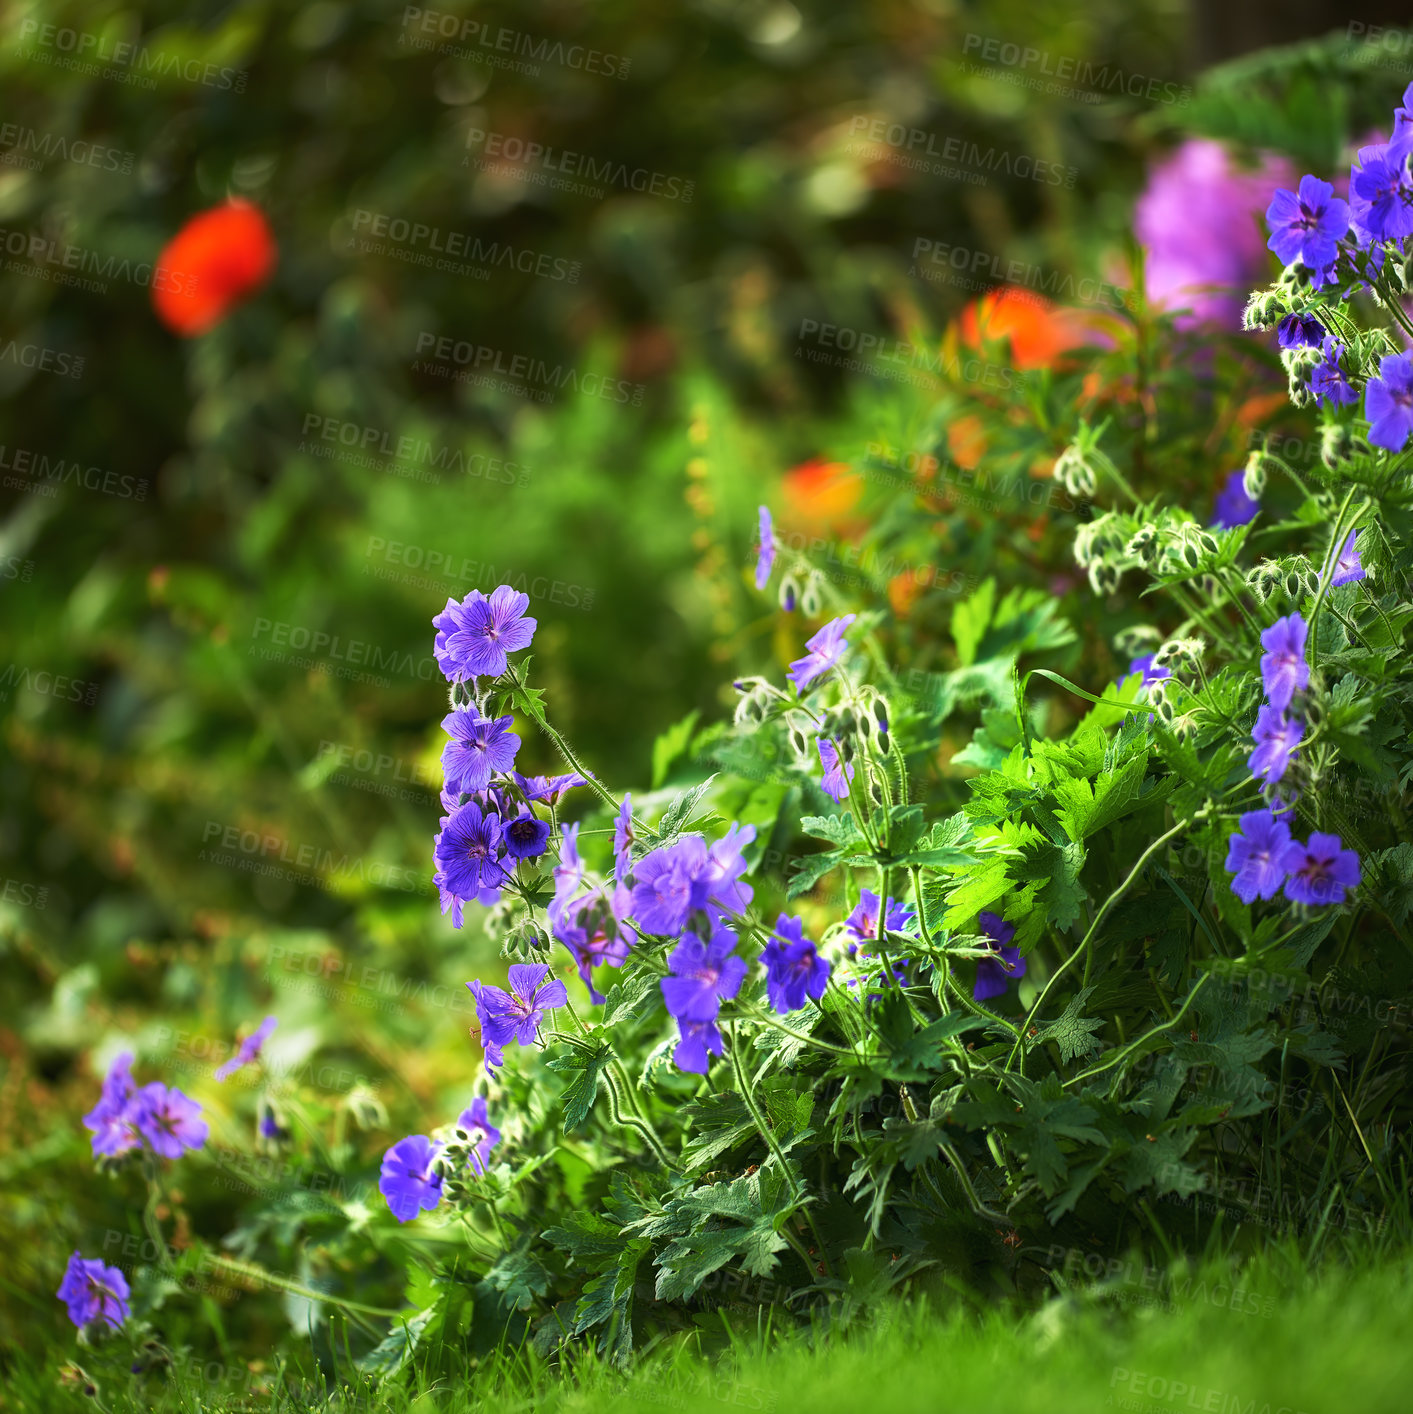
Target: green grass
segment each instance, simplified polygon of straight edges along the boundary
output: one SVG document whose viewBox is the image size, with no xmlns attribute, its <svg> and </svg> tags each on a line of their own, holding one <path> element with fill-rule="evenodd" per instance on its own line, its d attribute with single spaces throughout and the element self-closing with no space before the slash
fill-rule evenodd
<svg viewBox="0 0 1413 1414">
<path fill-rule="evenodd" d="M 585 1352 L 568 1368 L 526 1355 L 463 1365 L 456 1375 L 421 1373 L 405 1386 L 355 1387 L 325 1398 L 310 1380 L 287 1369 L 281 1388 L 238 1394 L 189 1375 L 130 1397 L 109 1383 L 94 1400 L 58 1384 L 57 1370 L 27 1363 L 24 1356 L 5 1382 L 4 1409 L 128 1411 L 366 1410 L 371 1414 L 429 1414 L 435 1410 L 593 1414 L 642 1410 L 836 1411 L 865 1414 L 920 1410 L 994 1414 L 1064 1414 L 1113 1409 L 1159 1414 L 1378 1414 L 1408 1410 L 1413 1350 L 1406 1331 L 1413 1285 L 1413 1252 L 1363 1253 L 1312 1271 L 1294 1248 L 1277 1246 L 1239 1271 L 1215 1262 L 1198 1271 L 1145 1272 L 1135 1267 L 1089 1289 L 1064 1292 L 1030 1315 L 957 1295 L 940 1316 L 923 1303 L 886 1306 L 842 1330 L 836 1325 L 774 1338 L 769 1330 L 744 1330 L 739 1314 L 703 1313 L 698 1329 L 655 1349 L 627 1376 Z"/>
</svg>

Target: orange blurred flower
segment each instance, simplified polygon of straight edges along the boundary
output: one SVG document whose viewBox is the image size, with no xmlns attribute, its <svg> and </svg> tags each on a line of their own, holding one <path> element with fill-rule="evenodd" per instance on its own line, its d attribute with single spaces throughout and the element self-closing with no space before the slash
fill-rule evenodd
<svg viewBox="0 0 1413 1414">
<path fill-rule="evenodd" d="M 986 342 L 1009 339 L 1013 366 L 1021 370 L 1053 366 L 1061 354 L 1094 340 L 1093 319 L 1084 312 L 1056 305 L 1034 292 L 1014 285 L 987 292 L 966 306 L 960 317 L 960 335 L 965 346 L 977 350 Z"/>
<path fill-rule="evenodd" d="M 863 488 L 862 476 L 845 463 L 829 462 L 820 457 L 800 464 L 785 473 L 783 480 L 784 495 L 793 519 L 821 527 L 838 528 L 860 500 Z"/>
<path fill-rule="evenodd" d="M 253 204 L 240 200 L 232 200 L 192 217 L 169 242 L 158 259 L 152 287 L 154 307 L 160 319 L 173 331 L 186 337 L 204 333 L 221 320 L 233 306 L 265 282 L 273 270 L 278 251 L 264 215 Z"/>
</svg>

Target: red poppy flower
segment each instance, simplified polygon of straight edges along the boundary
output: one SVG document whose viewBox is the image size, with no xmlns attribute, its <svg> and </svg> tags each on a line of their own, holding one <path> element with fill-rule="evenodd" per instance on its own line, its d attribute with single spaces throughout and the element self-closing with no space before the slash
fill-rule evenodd
<svg viewBox="0 0 1413 1414">
<path fill-rule="evenodd" d="M 829 462 L 822 458 L 815 458 L 798 465 L 784 474 L 783 489 L 791 518 L 815 528 L 841 529 L 862 495 L 863 479 L 846 463 Z"/>
<path fill-rule="evenodd" d="M 233 306 L 269 279 L 276 260 L 276 247 L 268 225 L 260 210 L 246 201 L 232 200 L 191 218 L 165 247 L 158 260 L 152 287 L 154 309 L 163 322 L 178 335 L 193 336 L 209 331 Z"/>
</svg>

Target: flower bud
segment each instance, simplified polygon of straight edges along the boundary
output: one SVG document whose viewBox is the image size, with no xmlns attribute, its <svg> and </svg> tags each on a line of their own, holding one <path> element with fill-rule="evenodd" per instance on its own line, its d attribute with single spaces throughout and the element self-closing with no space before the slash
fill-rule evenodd
<svg viewBox="0 0 1413 1414">
<path fill-rule="evenodd" d="M 1145 568 L 1150 568 L 1157 563 L 1160 553 L 1160 538 L 1156 527 L 1150 524 L 1141 527 L 1130 539 L 1124 550 L 1125 555 L 1141 564 Z"/>
<path fill-rule="evenodd" d="M 1153 649 L 1162 637 L 1157 629 L 1148 624 L 1135 624 L 1120 630 L 1115 636 L 1113 641 L 1116 649 L 1122 656 L 1133 658 Z"/>
<path fill-rule="evenodd" d="M 807 617 L 814 618 L 820 615 L 822 608 L 822 596 L 820 582 L 820 577 L 816 574 L 811 574 L 807 580 L 801 600 L 801 607 L 803 612 Z"/>
<path fill-rule="evenodd" d="M 1097 477 L 1084 453 L 1077 444 L 1071 444 L 1062 452 L 1055 465 L 1054 476 L 1070 495 L 1085 498 L 1093 497 L 1097 488 Z"/>
<path fill-rule="evenodd" d="M 1243 490 L 1250 499 L 1257 501 L 1261 499 L 1266 487 L 1266 477 L 1262 452 L 1254 449 L 1248 457 L 1243 473 Z"/>
<path fill-rule="evenodd" d="M 1335 469 L 1342 463 L 1350 459 L 1355 453 L 1355 441 L 1352 429 L 1347 424 L 1336 422 L 1322 424 L 1320 429 L 1321 447 L 1320 455 L 1322 463 L 1329 469 Z"/>
<path fill-rule="evenodd" d="M 1121 571 L 1116 567 L 1104 562 L 1096 562 L 1089 567 L 1088 574 L 1092 590 L 1096 595 L 1107 596 L 1117 591 L 1121 580 Z"/>
<path fill-rule="evenodd" d="M 778 601 L 781 607 L 787 612 L 793 612 L 799 600 L 800 596 L 798 581 L 793 573 L 788 573 L 781 579 L 778 595 Z"/>
</svg>

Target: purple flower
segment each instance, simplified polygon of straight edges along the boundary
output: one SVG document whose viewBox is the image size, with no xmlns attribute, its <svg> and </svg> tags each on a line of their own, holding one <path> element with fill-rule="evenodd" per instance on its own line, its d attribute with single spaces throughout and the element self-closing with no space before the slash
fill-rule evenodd
<svg viewBox="0 0 1413 1414">
<path fill-rule="evenodd" d="M 444 887 L 461 900 L 474 899 L 489 891 L 498 890 L 504 878 L 504 870 L 499 861 L 502 832 L 501 821 L 493 814 L 484 815 L 477 804 L 469 802 L 455 809 L 437 838 L 434 849 L 434 858 L 444 882 Z"/>
<path fill-rule="evenodd" d="M 1253 774 L 1270 786 L 1277 784 L 1286 773 L 1291 758 L 1301 738 L 1303 724 L 1297 719 L 1288 719 L 1281 710 L 1268 704 L 1259 709 L 1253 733 L 1256 745 L 1249 758 L 1248 764 Z"/>
<path fill-rule="evenodd" d="M 99 1103 L 83 1118 L 84 1125 L 94 1132 L 91 1147 L 94 1156 L 117 1156 L 139 1148 L 143 1142 L 136 1123 L 136 1111 L 133 1103 L 136 1087 L 131 1073 L 132 1055 L 126 1052 L 116 1058 L 103 1082 Z"/>
<path fill-rule="evenodd" d="M 219 1082 L 224 1082 L 229 1076 L 257 1059 L 261 1052 L 263 1045 L 278 1024 L 276 1017 L 272 1015 L 266 1017 L 256 1030 L 242 1040 L 235 1055 L 216 1070 L 213 1078 Z"/>
<path fill-rule="evenodd" d="M 130 1288 L 120 1268 L 107 1266 L 99 1259 L 84 1259 L 76 1249 L 69 1260 L 61 1285 L 56 1294 L 67 1305 L 69 1318 L 80 1329 L 94 1321 L 102 1321 L 109 1329 L 116 1329 L 128 1319 Z"/>
<path fill-rule="evenodd" d="M 844 637 L 845 631 L 858 615 L 849 614 L 831 620 L 808 640 L 806 646 L 809 651 L 805 657 L 792 662 L 788 674 L 800 693 L 808 684 L 840 663 L 848 647 Z"/>
<path fill-rule="evenodd" d="M 824 769 L 821 789 L 838 803 L 843 801 L 849 794 L 849 782 L 854 778 L 854 765 L 843 762 L 835 742 L 827 737 L 818 737 L 817 746 Z"/>
<path fill-rule="evenodd" d="M 1153 682 L 1170 678 L 1171 674 L 1169 668 L 1154 663 L 1155 654 L 1146 654 L 1133 658 L 1127 670 L 1125 677 L 1137 672 L 1142 674 L 1140 687 L 1146 687 Z"/>
<path fill-rule="evenodd" d="M 1366 578 L 1368 572 L 1364 569 L 1356 543 L 1357 529 L 1351 529 L 1337 556 L 1329 557 L 1322 569 L 1322 574 L 1333 572 L 1330 582 L 1331 587 L 1337 587 Z"/>
<path fill-rule="evenodd" d="M 482 1035 L 481 1041 L 483 1052 L 483 1063 L 488 1075 L 493 1076 L 504 1064 L 504 1056 L 502 1047 Z"/>
<path fill-rule="evenodd" d="M 1346 345 L 1332 337 L 1327 337 L 1322 344 L 1322 360 L 1313 369 L 1310 376 L 1310 389 L 1321 405 L 1333 407 L 1357 402 L 1358 394 L 1341 362 Z"/>
<path fill-rule="evenodd" d="M 432 1168 L 442 1146 L 423 1135 L 414 1135 L 403 1138 L 386 1151 L 381 1164 L 379 1188 L 395 1218 L 402 1224 L 414 1218 L 422 1211 L 436 1209 L 442 1197 L 442 1176 Z"/>
<path fill-rule="evenodd" d="M 851 951 L 861 944 L 876 941 L 879 935 L 879 896 L 870 890 L 862 889 L 860 901 L 847 918 L 844 926 L 854 940 L 850 945 Z M 905 932 L 915 920 L 916 914 L 889 896 L 886 909 L 885 930 L 892 932 Z"/>
<path fill-rule="evenodd" d="M 830 964 L 818 954 L 815 943 L 803 936 L 803 921 L 780 914 L 770 941 L 759 956 L 767 971 L 767 995 L 771 1006 L 782 1015 L 803 1008 L 807 995 L 817 1001 L 822 996 L 831 971 Z"/>
<path fill-rule="evenodd" d="M 1308 626 L 1298 611 L 1278 620 L 1261 634 L 1261 643 L 1265 653 L 1259 661 L 1265 690 L 1269 703 L 1282 712 L 1289 706 L 1295 691 L 1305 689 L 1309 683 L 1309 667 L 1304 658 Z"/>
<path fill-rule="evenodd" d="M 1288 871 L 1286 859 L 1291 847 L 1289 825 L 1266 808 L 1242 814 L 1239 819 L 1239 830 L 1230 837 L 1225 869 L 1235 875 L 1231 885 L 1232 890 L 1243 903 L 1250 904 L 1258 898 L 1270 899 L 1280 890 Z"/>
<path fill-rule="evenodd" d="M 1365 396 L 1365 413 L 1370 423 L 1369 442 L 1391 452 L 1401 451 L 1413 430 L 1413 353 L 1385 355 L 1380 362 L 1379 376 L 1368 381 Z"/>
<path fill-rule="evenodd" d="M 1258 215 L 1266 208 L 1272 187 L 1293 184 L 1297 175 L 1283 159 L 1265 156 L 1259 169 L 1247 172 L 1237 167 L 1219 142 L 1189 138 L 1153 169 L 1146 188 L 1135 206 L 1134 231 L 1145 250 L 1144 281 L 1149 299 L 1159 307 L 1188 309 L 1176 321 L 1180 329 L 1204 325 L 1238 326 L 1247 291 L 1263 277 L 1267 262 Z"/>
<path fill-rule="evenodd" d="M 679 1020 L 703 1021 L 712 1020 L 718 1015 L 721 1001 L 735 998 L 747 971 L 747 963 L 733 953 L 738 940 L 734 933 L 718 923 L 713 929 L 710 941 L 705 943 L 694 933 L 687 933 L 671 955 L 668 964 L 672 975 L 661 979 L 660 986 L 668 1012 Z"/>
<path fill-rule="evenodd" d="M 476 1096 L 469 1107 L 463 1111 L 457 1122 L 458 1127 L 467 1132 L 471 1146 L 470 1165 L 478 1175 L 483 1175 L 488 1167 L 490 1152 L 500 1141 L 501 1131 L 489 1123 L 485 1096 Z"/>
<path fill-rule="evenodd" d="M 1025 975 L 1027 968 L 1018 948 L 1011 945 L 1015 932 L 1015 927 L 990 910 L 979 913 L 978 922 L 981 930 L 993 947 L 993 957 L 979 959 L 973 991 L 974 1000 L 981 1001 L 1004 994 L 1011 980 Z"/>
<path fill-rule="evenodd" d="M 501 1048 L 513 1041 L 526 1046 L 535 1041 L 539 1026 L 546 1012 L 566 1004 L 568 998 L 564 982 L 557 980 L 545 981 L 550 969 L 544 964 L 515 964 L 508 969 L 509 991 L 477 980 L 467 984 L 475 997 L 482 1034 Z"/>
<path fill-rule="evenodd" d="M 696 1020 L 680 1018 L 678 1022 L 680 1040 L 673 1053 L 674 1063 L 681 1071 L 705 1075 L 709 1067 L 709 1055 L 722 1055 L 724 1050 L 723 1041 L 719 1028 L 714 1019 Z"/>
<path fill-rule="evenodd" d="M 160 1082 L 151 1082 L 138 1091 L 134 1101 L 136 1127 L 154 1152 L 162 1157 L 177 1160 L 186 1149 L 197 1150 L 204 1145 L 209 1131 L 207 1123 L 200 1118 L 201 1106 L 178 1089 L 168 1087 Z"/>
<path fill-rule="evenodd" d="M 624 923 L 631 905 L 631 894 L 626 886 L 619 885 L 609 894 L 595 890 L 580 896 L 558 910 L 551 920 L 556 936 L 567 948 L 577 963 L 579 974 L 589 992 L 593 1005 L 601 1004 L 606 998 L 593 986 L 592 971 L 599 966 L 621 967 L 631 950 L 631 939 Z"/>
<path fill-rule="evenodd" d="M 1361 148 L 1358 153 L 1359 166 L 1351 170 L 1350 188 L 1351 202 L 1350 214 L 1354 224 L 1375 241 L 1401 240 L 1413 232 L 1413 193 L 1410 189 L 1407 168 L 1407 160 L 1413 135 L 1406 132 L 1393 141 Z"/>
<path fill-rule="evenodd" d="M 768 581 L 775 558 L 776 552 L 771 515 L 767 507 L 762 504 L 759 508 L 759 537 L 757 562 L 755 572 L 755 587 L 759 590 L 764 590 Z"/>
<path fill-rule="evenodd" d="M 573 772 L 554 776 L 541 776 L 526 777 L 514 771 L 513 778 L 519 787 L 527 802 L 545 801 L 553 807 L 557 807 L 569 789 L 588 784 L 580 773 Z"/>
<path fill-rule="evenodd" d="M 575 822 L 564 825 L 561 829 L 559 857 L 553 872 L 555 884 L 554 896 L 546 910 L 552 923 L 557 923 L 559 915 L 578 892 L 584 880 L 584 866 L 577 849 L 577 837 L 580 826 Z"/>
<path fill-rule="evenodd" d="M 1313 315 L 1293 313 L 1284 317 L 1277 326 L 1278 346 L 1284 350 L 1305 347 L 1320 347 L 1327 335 L 1325 327 Z"/>
<path fill-rule="evenodd" d="M 483 717 L 473 709 L 459 709 L 451 712 L 443 719 L 442 726 L 451 739 L 444 745 L 441 760 L 449 793 L 469 793 L 485 790 L 493 774 L 511 770 L 520 744 L 520 737 L 509 730 L 514 717 L 507 715 L 493 720 Z"/>
<path fill-rule="evenodd" d="M 1298 193 L 1285 189 L 1277 190 L 1265 215 L 1272 233 L 1267 244 L 1285 267 L 1299 261 L 1314 272 L 1324 273 L 1333 263 L 1337 254 L 1337 243 L 1349 228 L 1349 207 L 1345 201 L 1333 195 L 1333 185 L 1306 174 L 1300 180 Z"/>
<path fill-rule="evenodd" d="M 1284 863 L 1288 874 L 1284 881 L 1286 896 L 1294 902 L 1313 905 L 1343 902 L 1346 891 L 1358 887 L 1361 878 L 1360 859 L 1355 851 L 1343 848 L 1341 837 L 1335 834 L 1313 832 L 1306 844 L 1293 843 L 1288 849 Z"/>
<path fill-rule="evenodd" d="M 1244 471 L 1238 468 L 1227 476 L 1214 502 L 1213 514 L 1210 524 L 1217 528 L 1232 529 L 1249 523 L 1260 510 L 1260 503 L 1246 493 L 1244 485 Z"/>
<path fill-rule="evenodd" d="M 517 859 L 537 858 L 545 853 L 550 835 L 549 823 L 539 819 L 526 810 L 503 826 L 502 838 L 508 855 Z"/>
<path fill-rule="evenodd" d="M 631 807 L 631 794 L 626 794 L 614 825 L 614 842 L 615 870 L 618 881 L 626 883 L 632 872 L 631 849 L 637 838 L 634 828 Z"/>
<path fill-rule="evenodd" d="M 633 916 L 644 931 L 670 936 L 678 935 L 685 925 L 690 911 L 704 902 L 697 882 L 708 866 L 707 846 L 699 837 L 689 836 L 649 852 L 635 867 L 632 897 Z"/>
<path fill-rule="evenodd" d="M 475 589 L 459 604 L 449 598 L 443 612 L 432 621 L 438 631 L 434 643 L 434 653 L 444 675 L 453 682 L 469 677 L 498 676 L 507 670 L 507 654 L 529 647 L 538 621 L 524 616 L 529 602 L 528 595 L 515 591 L 510 585 L 500 585 L 488 597 Z"/>
<path fill-rule="evenodd" d="M 742 914 L 753 898 L 753 888 L 741 880 L 748 866 L 742 848 L 753 842 L 756 834 L 754 826 L 732 823 L 724 836 L 709 846 L 706 869 L 700 881 L 705 898 L 705 906 Z"/>
</svg>

